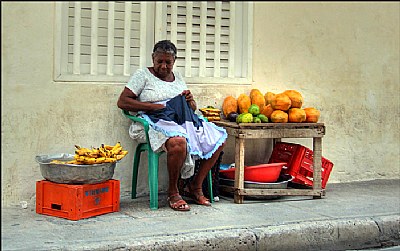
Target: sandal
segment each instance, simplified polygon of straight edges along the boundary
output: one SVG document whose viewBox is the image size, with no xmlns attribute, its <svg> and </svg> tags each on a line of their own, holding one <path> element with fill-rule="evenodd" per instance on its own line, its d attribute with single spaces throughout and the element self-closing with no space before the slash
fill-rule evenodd
<svg viewBox="0 0 400 251">
<path fill-rule="evenodd" d="M 179 194 L 180 193 L 176 193 L 169 196 L 168 196 L 167 200 L 170 208 L 176 211 L 189 211 L 190 209 L 190 207 L 188 205 L 182 198 Z"/>
<path fill-rule="evenodd" d="M 192 190 L 190 186 L 190 185 L 188 186 L 189 190 L 190 196 L 197 204 L 207 206 L 211 206 L 211 202 L 205 197 L 202 191 L 202 188 L 197 188 Z"/>
</svg>

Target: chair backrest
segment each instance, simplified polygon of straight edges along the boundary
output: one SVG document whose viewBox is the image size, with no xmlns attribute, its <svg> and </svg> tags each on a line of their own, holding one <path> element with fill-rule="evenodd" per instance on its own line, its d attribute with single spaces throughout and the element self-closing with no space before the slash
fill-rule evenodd
<svg viewBox="0 0 400 251">
<path fill-rule="evenodd" d="M 122 114 L 126 117 L 133 121 L 133 122 L 137 122 L 142 124 L 144 128 L 145 132 L 146 140 L 147 143 L 149 143 L 149 137 L 148 133 L 149 129 L 149 123 L 144 119 L 131 114 L 126 110 L 122 110 Z"/>
</svg>

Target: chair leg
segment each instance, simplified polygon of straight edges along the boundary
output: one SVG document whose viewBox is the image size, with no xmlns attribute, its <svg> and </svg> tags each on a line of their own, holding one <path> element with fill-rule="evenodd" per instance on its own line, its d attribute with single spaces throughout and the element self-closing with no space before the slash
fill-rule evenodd
<svg viewBox="0 0 400 251">
<path fill-rule="evenodd" d="M 136 148 L 133 164 L 132 181 L 132 187 L 131 198 L 134 199 L 136 198 L 136 192 L 138 173 L 138 169 L 140 161 L 141 153 L 143 150 L 143 144 L 140 143 Z"/>
<path fill-rule="evenodd" d="M 159 158 L 159 154 L 153 152 L 153 151 L 149 150 L 148 153 L 148 177 L 149 181 L 150 199 L 150 209 L 153 210 L 157 210 L 158 208 L 158 170 Z"/>
<path fill-rule="evenodd" d="M 208 186 L 209 194 L 210 202 L 213 203 L 214 201 L 214 199 L 212 187 L 212 174 L 211 169 L 208 173 L 207 178 L 208 182 Z"/>
</svg>

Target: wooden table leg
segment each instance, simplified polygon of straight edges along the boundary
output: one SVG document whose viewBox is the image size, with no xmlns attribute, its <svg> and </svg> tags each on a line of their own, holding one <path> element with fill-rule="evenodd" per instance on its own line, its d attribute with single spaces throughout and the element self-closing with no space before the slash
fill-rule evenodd
<svg viewBox="0 0 400 251">
<path fill-rule="evenodd" d="M 243 135 L 238 135 L 235 139 L 235 179 L 234 186 L 236 190 L 235 189 L 234 196 L 234 202 L 239 204 L 243 204 L 244 196 L 237 193 L 240 192 L 236 189 L 244 189 L 244 140 Z"/>
<path fill-rule="evenodd" d="M 281 142 L 281 138 L 273 138 L 273 145 L 274 147 L 276 143 Z"/>
<path fill-rule="evenodd" d="M 313 138 L 313 190 L 316 191 L 321 191 L 322 187 L 322 181 L 321 177 L 322 173 L 322 138 Z M 321 196 L 315 196 L 312 198 L 321 198 Z"/>
</svg>

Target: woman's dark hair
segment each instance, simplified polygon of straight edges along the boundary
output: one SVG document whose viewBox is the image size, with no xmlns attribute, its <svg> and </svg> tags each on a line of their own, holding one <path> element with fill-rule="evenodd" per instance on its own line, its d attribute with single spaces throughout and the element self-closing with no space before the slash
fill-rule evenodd
<svg viewBox="0 0 400 251">
<path fill-rule="evenodd" d="M 175 59 L 177 56 L 177 50 L 174 44 L 169 40 L 162 40 L 158 42 L 154 45 L 153 52 L 153 54 L 157 52 L 168 53 L 172 54 L 172 55 Z"/>
</svg>

